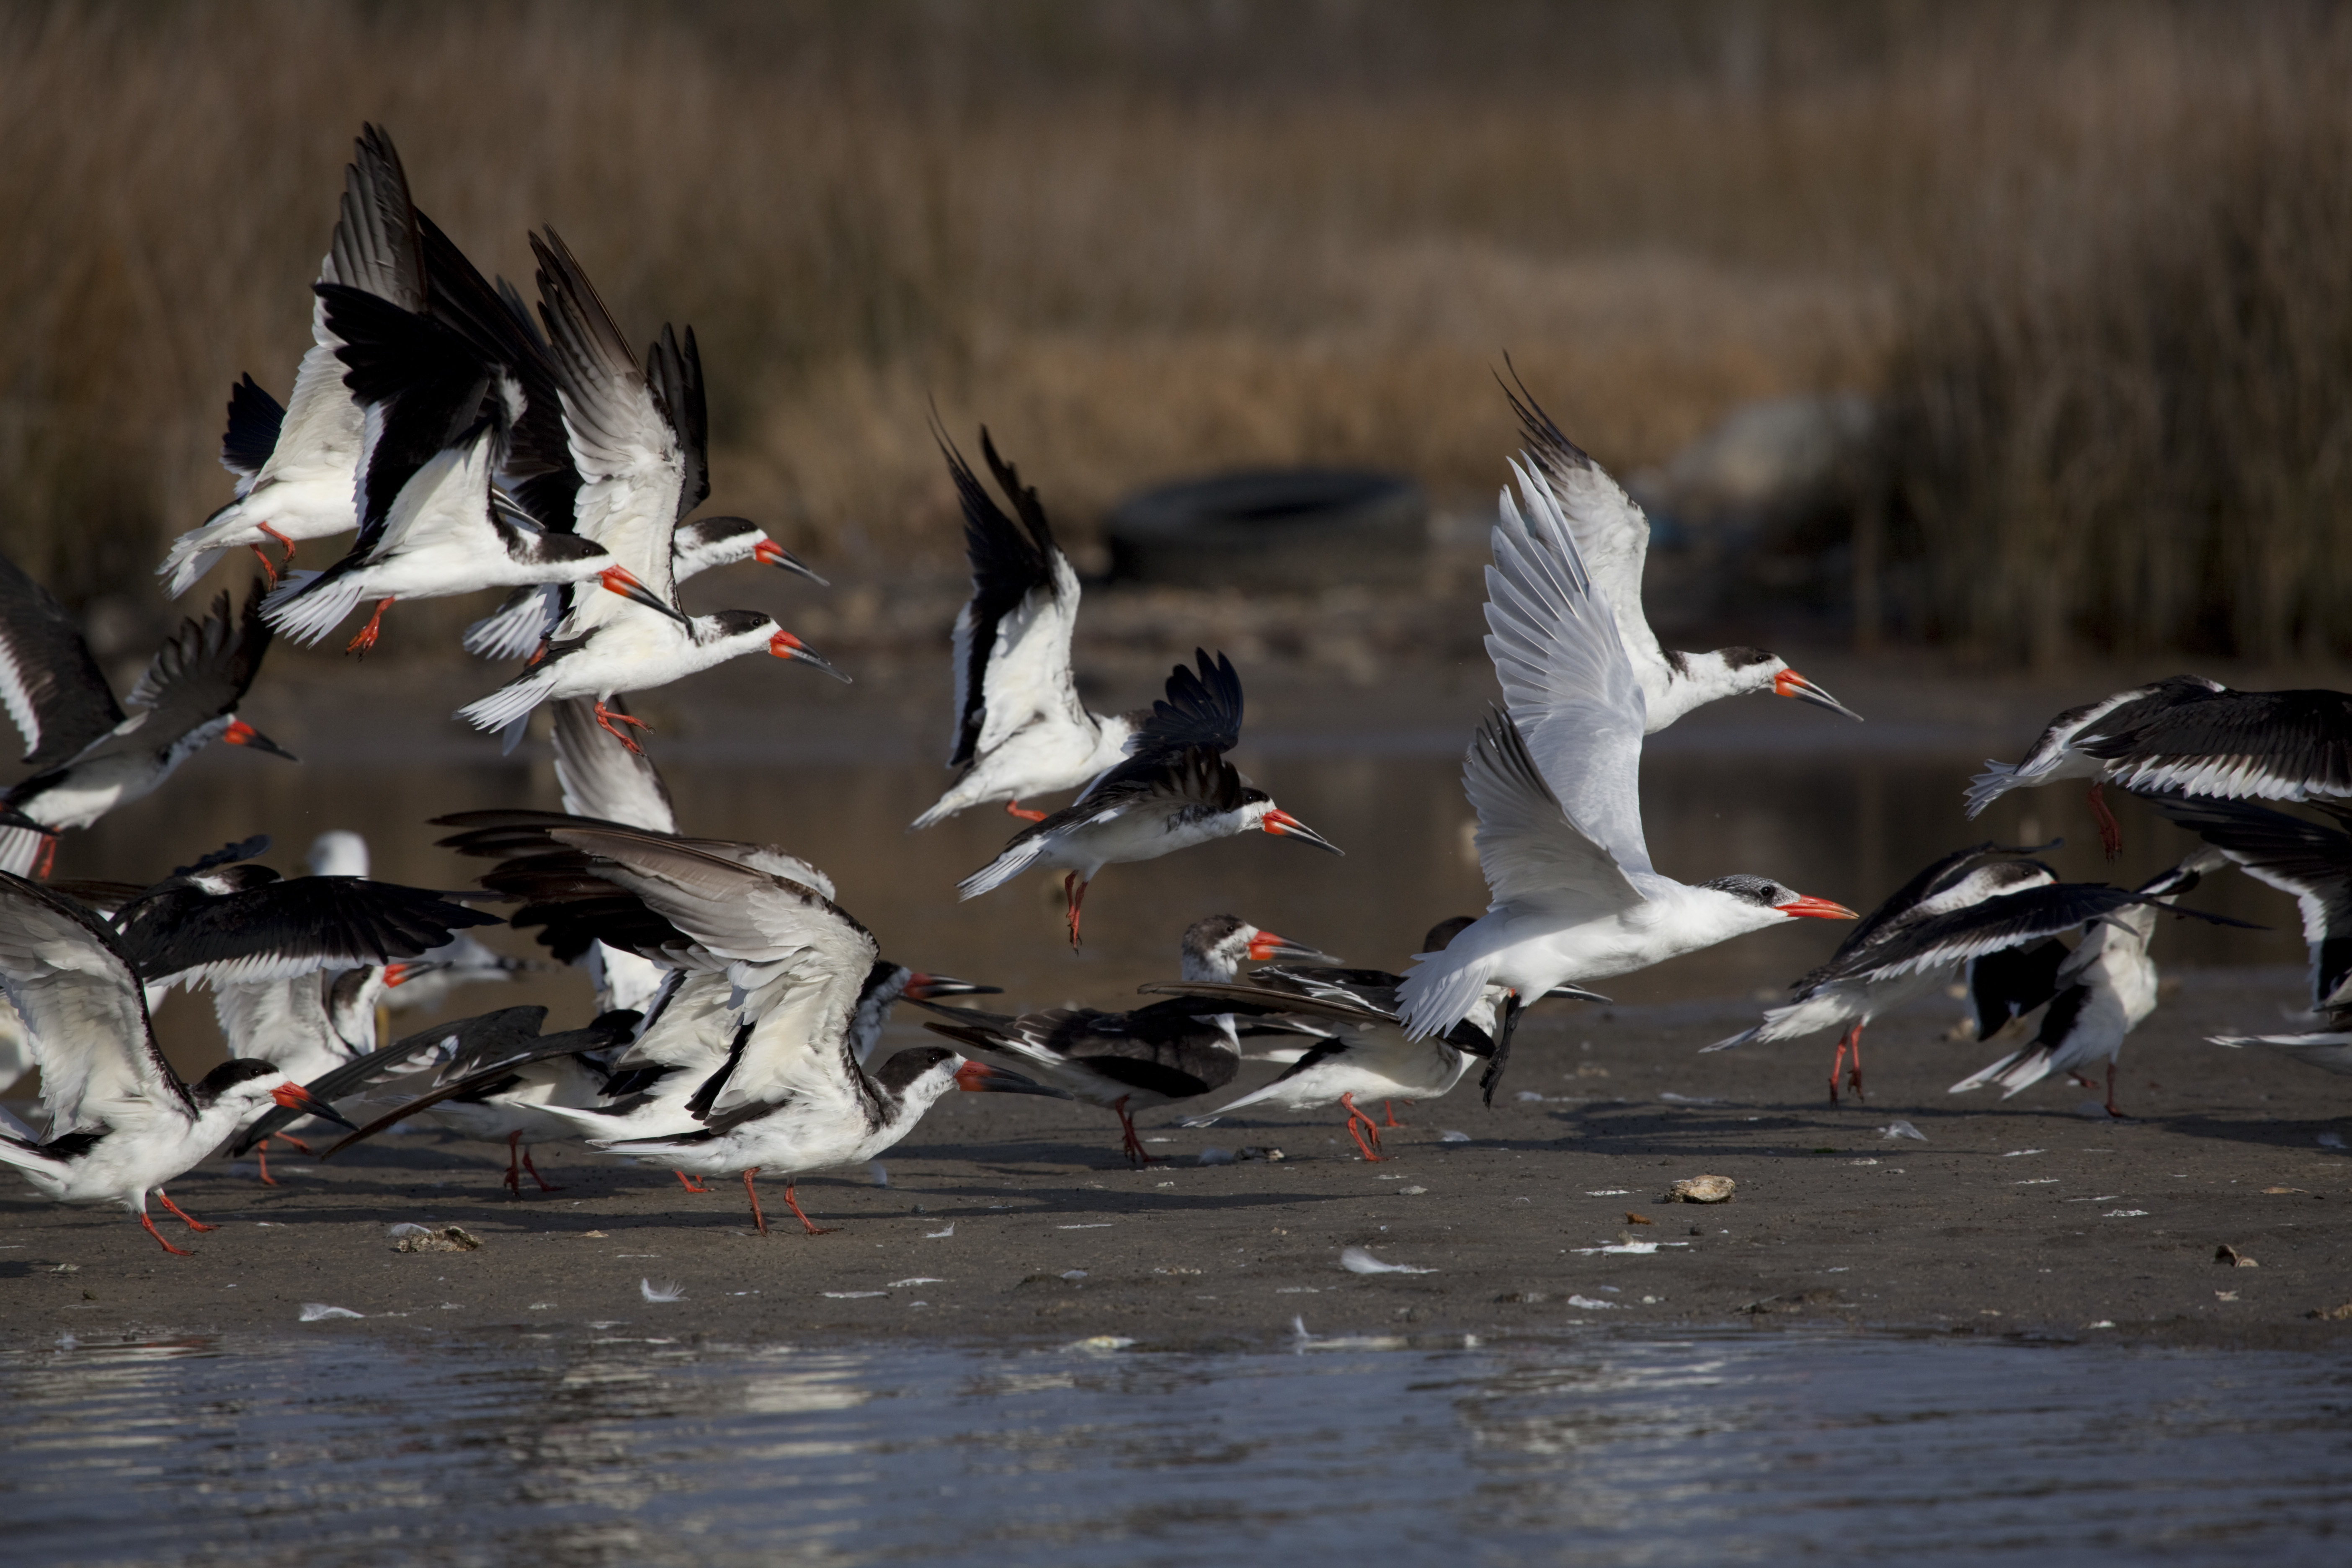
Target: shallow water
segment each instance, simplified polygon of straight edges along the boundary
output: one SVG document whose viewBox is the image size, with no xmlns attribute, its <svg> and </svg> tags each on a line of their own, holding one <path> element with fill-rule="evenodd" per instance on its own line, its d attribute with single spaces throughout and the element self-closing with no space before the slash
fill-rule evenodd
<svg viewBox="0 0 2352 1568">
<path fill-rule="evenodd" d="M 1793 1561 L 2338 1563 L 2352 1518 L 2352 1369 L 2336 1357 L 1759 1332 L 1497 1342 L 1309 1340 L 1252 1353 L 1154 1353 L 1134 1349 L 751 1349 L 670 1342 L 638 1323 L 457 1344 L 320 1326 L 277 1343 L 181 1342 L 32 1348 L 0 1358 L 12 1455 L 0 1482 L 13 1560 L 104 1565 L 157 1561 L 339 1564 L 418 1559 L 452 1563 L 1008 1563 L 1054 1564 L 1309 1562 L 1708 1564 Z"/>
</svg>

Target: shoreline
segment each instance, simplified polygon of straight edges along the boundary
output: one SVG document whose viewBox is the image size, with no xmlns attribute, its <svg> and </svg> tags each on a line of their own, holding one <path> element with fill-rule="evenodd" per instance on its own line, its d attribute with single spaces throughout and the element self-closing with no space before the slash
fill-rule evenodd
<svg viewBox="0 0 2352 1568">
<path fill-rule="evenodd" d="M 1740 1325 L 2284 1349 L 2339 1345 L 2352 1336 L 2352 1154 L 2317 1141 L 2352 1132 L 2352 1081 L 2200 1037 L 2277 1011 L 2282 973 L 2194 972 L 2125 1048 L 2122 1122 L 2078 1116 L 2081 1093 L 2045 1084 L 2006 1104 L 1943 1089 L 2001 1047 L 1942 1039 L 1956 1004 L 1921 1003 L 1869 1032 L 1869 1104 L 1831 1109 L 1820 1090 L 1829 1039 L 1698 1058 L 1695 1049 L 1753 1017 L 1742 1002 L 1551 1009 L 1530 1017 L 1492 1112 L 1467 1084 L 1444 1101 L 1406 1109 L 1379 1165 L 1357 1158 L 1339 1120 L 1234 1119 L 1203 1131 L 1146 1125 L 1166 1163 L 1129 1171 L 1110 1116 L 1070 1102 L 951 1095 L 872 1173 L 825 1172 L 798 1184 L 803 1206 L 834 1235 L 801 1236 L 774 1181 L 761 1184 L 774 1235 L 753 1234 L 738 1183 L 690 1196 L 670 1177 L 565 1145 L 541 1145 L 536 1163 L 563 1192 L 506 1196 L 502 1150 L 422 1132 L 375 1140 L 323 1166 L 293 1154 L 272 1161 L 279 1188 L 217 1161 L 175 1183 L 173 1196 L 218 1231 L 189 1238 L 158 1210 L 165 1233 L 197 1255 L 167 1257 L 122 1214 L 49 1205 L 19 1187 L 0 1204 L 0 1322 L 17 1344 L 175 1334 L 429 1332 L 432 1342 L 614 1328 L 729 1342 L 911 1341 L 1063 1343 L 1101 1336 L 1147 1350 L 1259 1349 L 1287 1342 L 1296 1316 L 1315 1334 L 1516 1337 L 1586 1327 L 1675 1331 Z M 463 1226 L 484 1243 L 474 1253 L 397 1254 L 387 1229 L 395 1223 Z M 1722 1205 L 1659 1202 L 1670 1181 L 1704 1173 L 1732 1176 L 1738 1190 Z M 1339 1257 L 1352 1247 L 1425 1273 L 1349 1274 Z M 1202 1149 L 1281 1148 L 1286 1158 L 1201 1164 Z M 363 1318 L 301 1323 L 306 1302 L 341 1306 Z M 678 1283 L 682 1300 L 648 1302 L 639 1280 Z M 2225 1245 L 2260 1267 L 2217 1265 Z M 1927 1141 L 1882 1133 L 1899 1119 Z"/>
</svg>

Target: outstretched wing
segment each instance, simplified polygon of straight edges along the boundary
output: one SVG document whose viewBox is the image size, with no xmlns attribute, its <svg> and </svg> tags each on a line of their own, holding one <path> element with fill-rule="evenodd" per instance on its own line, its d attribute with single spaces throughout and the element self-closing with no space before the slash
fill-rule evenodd
<svg viewBox="0 0 2352 1568">
<path fill-rule="evenodd" d="M 121 722 L 124 715 L 70 616 L 49 593 L 5 555 L 0 555 L 0 700 L 26 742 L 25 762 L 37 769 L 49 768 L 70 758 Z"/>
<path fill-rule="evenodd" d="M 957 720 L 950 766 L 963 766 L 1038 717 L 1085 719 L 1070 672 L 1070 647 L 1080 595 L 1076 574 L 1058 547 L 1034 489 L 1022 485 L 1016 469 L 1000 458 L 985 427 L 982 431 L 982 457 L 1021 518 L 1018 524 L 1002 510 L 942 430 L 934 432 L 950 468 L 962 511 L 973 593 L 957 617 L 953 645 Z"/>
<path fill-rule="evenodd" d="M 2137 705 L 2114 712 L 2075 742 L 2076 750 L 2114 764 L 2112 782 L 2132 791 L 2230 798 L 2305 799 L 2312 796 L 2352 796 L 2352 693 L 2305 689 L 2273 692 L 2220 691 L 2188 701 Z"/>
<path fill-rule="evenodd" d="M 145 984 L 232 984 L 285 979 L 319 971 L 379 965 L 418 956 L 447 942 L 458 929 L 501 923 L 499 917 L 456 904 L 432 890 L 351 877 L 309 877 L 278 881 L 202 900 L 172 900 L 167 918 L 143 921 L 134 906 L 121 933 L 123 951 Z"/>
<path fill-rule="evenodd" d="M 0 873 L 0 986 L 24 1021 L 39 1062 L 51 1135 L 93 1128 L 151 1107 L 175 1105 L 193 1120 L 196 1110 L 154 1041 L 142 992 L 129 960 L 94 913 L 25 879 Z"/>
<path fill-rule="evenodd" d="M 2317 822 L 2242 802 L 2212 800 L 2158 800 L 2158 809 L 2221 851 L 2250 876 L 2296 899 L 2310 954 L 2313 1006 L 2325 1007 L 2352 973 L 2352 836 Z M 2341 821 L 2346 817 L 2337 807 L 2323 806 Z"/>
<path fill-rule="evenodd" d="M 225 590 L 216 596 L 208 617 L 201 623 L 189 619 L 156 653 L 127 699 L 130 707 L 156 710 L 160 732 L 180 733 L 234 709 L 250 687 L 271 639 L 270 628 L 261 616 L 263 592 L 257 580 L 239 614 L 232 615 L 230 595 Z"/>
<path fill-rule="evenodd" d="M 1622 858 L 1582 829 L 1564 810 L 1548 784 L 1511 715 L 1496 710 L 1482 726 L 1465 760 L 1464 788 L 1479 819 L 1475 842 L 1495 902 L 1525 902 L 1594 910 L 1624 908 L 1643 897 L 1630 879 Z"/>
<path fill-rule="evenodd" d="M 1512 718 L 1554 799 L 1580 833 L 1606 850 L 1629 875 L 1652 870 L 1640 816 L 1637 775 L 1647 708 L 1609 605 L 1588 572 L 1549 483 L 1515 463 L 1524 511 L 1507 489 L 1492 534 L 1495 561 L 1486 573 L 1488 636 L 1486 640 Z"/>
<path fill-rule="evenodd" d="M 1521 424 L 1526 454 L 1549 487 L 1596 586 L 1612 611 L 1625 651 L 1641 677 L 1645 693 L 1664 689 L 1669 674 L 1664 654 L 1645 616 L 1641 595 L 1651 527 L 1643 511 L 1597 462 L 1566 436 L 1536 400 L 1511 366 L 1512 382 L 1503 389 Z"/>
<path fill-rule="evenodd" d="M 1202 745 L 1222 752 L 1237 746 L 1244 710 L 1242 686 L 1229 659 L 1221 652 L 1213 663 L 1205 649 L 1196 648 L 1198 672 L 1179 664 L 1167 679 L 1164 698 L 1157 700 L 1129 748 L 1132 753 L 1177 751 Z"/>
<path fill-rule="evenodd" d="M 552 704 L 554 766 L 565 809 L 572 813 L 663 833 L 677 833 L 677 816 L 666 784 L 648 756 L 619 741 L 595 716 L 593 698 L 567 699 Z M 610 710 L 625 715 L 626 706 L 615 696 L 605 704 Z"/>
</svg>

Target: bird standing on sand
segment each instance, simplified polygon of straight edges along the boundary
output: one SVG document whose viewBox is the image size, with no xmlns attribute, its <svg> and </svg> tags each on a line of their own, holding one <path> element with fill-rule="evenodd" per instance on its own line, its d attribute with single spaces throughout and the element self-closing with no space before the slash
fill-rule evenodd
<svg viewBox="0 0 2352 1568">
<path fill-rule="evenodd" d="M 45 1196 L 68 1204 L 119 1203 L 169 1252 L 185 1255 L 158 1234 L 145 1206 L 149 1192 L 193 1230 L 213 1229 L 186 1215 L 164 1193 L 163 1185 L 206 1157 L 246 1120 L 270 1103 L 341 1121 L 341 1116 L 274 1065 L 256 1060 L 228 1060 L 193 1086 L 184 1084 L 164 1061 L 155 1040 L 136 967 L 105 921 L 73 901 L 19 877 L 0 874 L 0 987 L 26 1025 L 41 1069 L 46 1129 L 39 1135 L 0 1112 L 0 1163 L 14 1166 Z"/>
<path fill-rule="evenodd" d="M 2111 1117 L 2122 1117 L 2115 1095 L 2120 1052 L 2125 1037 L 2155 1011 L 2158 973 L 2148 950 L 2158 917 L 2173 900 L 2195 889 L 2203 876 L 2227 864 L 2221 851 L 2207 847 L 2135 889 L 2136 900 L 2089 922 L 2082 940 L 2052 971 L 2052 991 L 2043 998 L 2012 994 L 1990 1008 L 1979 1006 L 1979 1031 L 1997 1013 L 2024 1013 L 2046 998 L 2047 1011 L 2033 1040 L 1950 1087 L 1951 1094 L 1998 1083 L 2006 1100 L 2054 1073 L 2064 1073 L 2084 1087 L 2095 1087 L 2084 1070 L 2104 1056 L 2106 1063 L 2105 1109 Z"/>
<path fill-rule="evenodd" d="M 188 620 L 157 652 L 122 705 L 119 705 L 86 643 L 57 601 L 5 557 L 0 557 L 0 700 L 28 745 L 25 761 L 37 772 L 9 789 L 1 804 L 10 820 L 0 826 L 0 870 L 46 875 L 61 829 L 88 827 L 114 808 L 152 793 L 190 757 L 215 740 L 298 760 L 236 715 L 271 639 L 260 616 L 258 584 L 240 616 L 233 615 L 228 594 L 221 593 L 205 621 Z"/>
<path fill-rule="evenodd" d="M 1559 984 L 1628 973 L 1795 918 L 1856 918 L 1843 905 L 1801 894 L 1771 878 L 1740 874 L 1687 886 L 1654 870 L 1643 836 L 1637 783 L 1646 701 L 1611 607 L 1588 571 L 1552 486 L 1537 469 L 1515 466 L 1525 511 L 1506 489 L 1492 533 L 1486 643 L 1508 703 L 1484 724 L 1465 762 L 1465 788 L 1479 819 L 1475 845 L 1494 901 L 1440 952 L 1419 955 L 1399 988 L 1402 1016 L 1412 1040 L 1444 1034 L 1471 1015 L 1493 985 L 1507 988 L 1485 1087 L 1490 1103 L 1523 998 L 1539 997 Z"/>
<path fill-rule="evenodd" d="M 948 765 L 961 770 L 950 790 L 910 825 L 925 828 L 971 807 L 1002 800 L 1009 815 L 1040 822 L 1046 813 L 1022 807 L 1020 799 L 1080 787 L 1119 763 L 1138 726 L 1135 715 L 1094 715 L 1079 699 L 1071 669 L 1071 646 L 1081 592 L 1076 574 L 1056 543 L 1034 489 L 1022 485 L 1016 469 L 1000 458 L 984 426 L 981 434 L 982 458 L 1020 518 L 1018 525 L 999 508 L 952 444 L 938 436 L 961 504 L 973 593 L 956 620 L 952 647 L 957 730 Z"/>
<path fill-rule="evenodd" d="M 1075 802 L 1019 831 L 995 859 L 958 884 L 960 900 L 977 898 L 1032 868 L 1064 868 L 1066 919 L 1072 948 L 1079 947 L 1081 908 L 1087 887 L 1107 865 L 1148 860 L 1190 847 L 1255 830 L 1294 838 L 1335 854 L 1343 853 L 1284 810 L 1264 791 L 1249 786 L 1223 754 L 1238 743 L 1243 713 L 1243 689 L 1229 660 L 1196 648 L 1197 673 L 1179 664 L 1129 745 L 1132 754 L 1098 777 Z"/>
<path fill-rule="evenodd" d="M 1791 1039 L 1843 1025 L 1830 1076 L 1831 1102 L 1839 1103 L 1841 1070 L 1850 1071 L 1850 1086 L 1860 1099 L 1864 1090 L 1859 1043 L 1867 1023 L 1952 980 L 1958 963 L 1883 977 L 1864 964 L 1867 952 L 1918 923 L 1998 896 L 2056 882 L 2051 868 L 2029 858 L 1975 864 L 1990 854 L 2014 853 L 1987 842 L 1942 857 L 1914 877 L 1861 921 L 1826 963 L 1792 983 L 1793 1000 L 1769 1010 L 1759 1025 L 1702 1048 L 1702 1054 L 1748 1045 Z"/>
</svg>

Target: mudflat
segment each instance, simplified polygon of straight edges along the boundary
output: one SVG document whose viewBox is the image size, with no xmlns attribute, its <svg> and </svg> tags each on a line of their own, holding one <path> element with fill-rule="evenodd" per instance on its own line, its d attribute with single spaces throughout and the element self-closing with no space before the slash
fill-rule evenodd
<svg viewBox="0 0 2352 1568">
<path fill-rule="evenodd" d="M 2007 1102 L 1945 1090 L 2000 1049 L 1946 1037 L 1959 1004 L 1927 1003 L 1874 1026 L 1865 1040 L 1867 1103 L 1828 1105 L 1830 1038 L 1701 1056 L 1696 1048 L 1754 1020 L 1754 1001 L 1641 1006 L 1550 1005 L 1530 1016 L 1492 1110 L 1477 1102 L 1475 1079 L 1438 1102 L 1400 1107 L 1378 1163 L 1359 1157 L 1339 1119 L 1236 1117 L 1202 1131 L 1176 1128 L 1177 1107 L 1143 1118 L 1159 1164 L 1129 1170 L 1108 1112 L 1026 1096 L 950 1095 L 881 1165 L 806 1177 L 798 1199 L 826 1235 L 803 1235 L 774 1179 L 760 1186 L 772 1234 L 755 1234 L 740 1182 L 690 1195 L 673 1176 L 563 1144 L 534 1151 L 555 1192 L 504 1190 L 504 1150 L 425 1132 L 382 1137 L 324 1163 L 286 1153 L 264 1187 L 248 1163 L 213 1162 L 173 1184 L 173 1197 L 218 1230 L 193 1236 L 159 1211 L 159 1224 L 194 1257 L 168 1257 L 119 1210 L 63 1209 L 21 1191 L 0 1196 L 0 1322 L 11 1339 L 253 1331 L 421 1334 L 575 1333 L 625 1322 L 632 1331 L 739 1340 L 1114 1338 L 1172 1349 L 1263 1344 L 1293 1331 L 1527 1333 L 1574 1324 L 1805 1326 L 2307 1347 L 2352 1337 L 2352 1082 L 2261 1052 L 2216 1048 L 2204 1035 L 2273 1025 L 2302 978 L 2287 971 L 2190 971 L 2125 1049 L 2120 1121 L 2081 1113 L 2092 1093 L 2049 1082 Z M 394 1224 L 463 1227 L 478 1251 L 401 1253 L 389 1231 Z M 1663 1201 L 1671 1182 L 1704 1173 L 1732 1178 L 1734 1197 L 1713 1205 Z M 1419 1272 L 1351 1273 L 1343 1249 Z M 301 1322 L 309 1302 L 362 1315 Z"/>
</svg>

